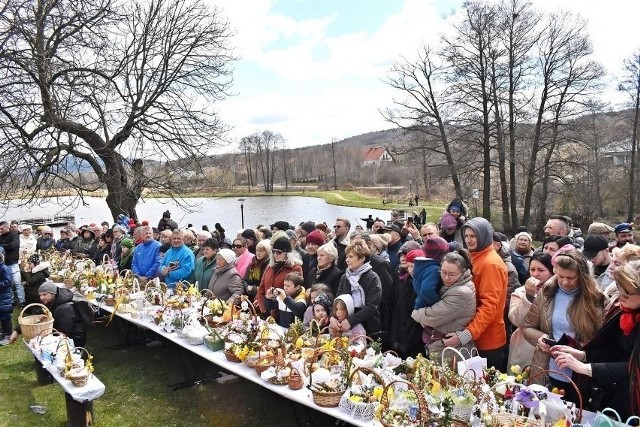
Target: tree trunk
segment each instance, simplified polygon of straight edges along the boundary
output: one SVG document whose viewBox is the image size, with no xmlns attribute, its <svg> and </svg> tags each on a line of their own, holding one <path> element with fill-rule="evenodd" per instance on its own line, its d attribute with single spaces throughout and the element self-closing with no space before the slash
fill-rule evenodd
<svg viewBox="0 0 640 427">
<path fill-rule="evenodd" d="M 637 195 L 637 183 L 635 178 L 637 170 L 637 153 L 638 149 L 637 138 L 638 125 L 640 110 L 640 85 L 637 85 L 635 100 L 634 117 L 632 134 L 631 161 L 629 179 L 629 186 L 628 209 L 627 222 L 633 222 L 635 215 L 635 203 Z"/>
</svg>

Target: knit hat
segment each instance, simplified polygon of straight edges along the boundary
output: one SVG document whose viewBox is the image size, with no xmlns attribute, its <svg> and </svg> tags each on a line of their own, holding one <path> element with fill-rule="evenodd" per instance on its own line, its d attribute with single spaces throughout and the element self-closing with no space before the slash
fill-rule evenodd
<svg viewBox="0 0 640 427">
<path fill-rule="evenodd" d="M 445 254 L 449 252 L 449 246 L 447 241 L 440 237 L 429 237 L 425 242 L 423 248 L 424 255 L 425 257 L 441 261 Z"/>
<path fill-rule="evenodd" d="M 463 215 L 466 215 L 466 209 L 462 201 L 456 198 L 457 199 L 452 200 L 448 206 L 447 205 L 447 210 L 448 212 L 455 211 L 459 212 Z"/>
<path fill-rule="evenodd" d="M 444 212 L 441 217 L 440 220 L 440 228 L 444 230 L 451 230 L 457 228 L 457 222 L 456 218 L 452 216 L 450 212 Z"/>
<path fill-rule="evenodd" d="M 584 243 L 583 254 L 587 259 L 591 259 L 597 255 L 601 251 L 609 247 L 607 238 L 599 234 L 590 234 L 585 237 Z"/>
<path fill-rule="evenodd" d="M 408 263 L 414 263 L 415 259 L 419 257 L 424 257 L 425 255 L 422 249 L 415 249 L 411 251 L 405 256 L 405 262 Z"/>
<path fill-rule="evenodd" d="M 242 231 L 241 236 L 245 238 L 246 239 L 251 239 L 254 241 L 256 241 L 257 240 L 255 232 L 253 229 L 246 229 Z"/>
<path fill-rule="evenodd" d="M 286 237 L 280 237 L 273 242 L 272 246 L 272 250 L 280 250 L 286 252 L 290 252 L 292 249 L 291 244 L 288 238 Z"/>
<path fill-rule="evenodd" d="M 325 240 L 324 235 L 320 230 L 315 230 L 315 229 L 309 233 L 306 237 L 306 243 L 309 243 L 321 246 L 325 244 Z"/>
<path fill-rule="evenodd" d="M 124 235 L 126 235 L 128 232 L 124 226 L 120 225 L 115 225 L 113 228 L 113 232 L 118 231 Z"/>
<path fill-rule="evenodd" d="M 33 264 L 35 265 L 38 265 L 40 262 L 40 256 L 37 254 L 33 254 L 29 257 L 28 262 Z"/>
<path fill-rule="evenodd" d="M 614 231 L 614 228 L 604 223 L 598 222 L 594 222 L 589 226 L 587 234 L 598 234 L 609 233 Z"/>
<path fill-rule="evenodd" d="M 419 243 L 413 240 L 411 240 L 402 244 L 399 250 L 398 251 L 399 254 L 407 254 L 413 250 L 416 249 L 421 249 L 421 247 Z"/>
<path fill-rule="evenodd" d="M 322 305 L 324 308 L 328 316 L 331 314 L 331 302 L 327 294 L 322 293 L 322 294 L 317 295 L 315 299 L 312 302 L 312 310 L 317 305 Z"/>
<path fill-rule="evenodd" d="M 309 234 L 313 232 L 316 228 L 315 227 L 315 223 L 311 221 L 305 221 L 307 222 L 303 222 L 300 226 L 300 228 L 307 232 Z"/>
<path fill-rule="evenodd" d="M 228 263 L 226 264 L 231 264 L 236 260 L 236 256 L 234 252 L 230 249 L 220 249 L 218 252 L 217 256 L 221 257 L 222 258 Z"/>
<path fill-rule="evenodd" d="M 523 236 L 527 238 L 531 244 L 532 240 L 533 242 L 531 233 L 525 232 L 520 232 L 516 234 L 514 238 L 516 242 L 519 239 L 517 238 L 523 237 Z"/>
<path fill-rule="evenodd" d="M 276 229 L 284 231 L 289 229 L 290 227 L 288 222 L 284 221 L 276 221 L 274 224 L 270 225 L 270 227 L 271 229 L 276 228 Z"/>
<path fill-rule="evenodd" d="M 169 210 L 168 210 L 164 212 L 163 211 L 163 216 L 161 217 L 166 218 L 170 218 L 171 216 L 171 214 Z"/>
<path fill-rule="evenodd" d="M 147 220 L 143 220 L 141 223 L 141 226 L 149 226 L 149 222 Z"/>
<path fill-rule="evenodd" d="M 134 243 L 132 239 L 128 238 L 124 238 L 120 243 L 121 247 L 126 247 L 130 249 L 134 247 Z"/>
<path fill-rule="evenodd" d="M 56 295 L 58 291 L 58 287 L 52 282 L 50 281 L 46 281 L 42 284 L 41 284 L 38 290 L 38 293 L 50 293 L 54 295 Z"/>
<path fill-rule="evenodd" d="M 294 230 L 289 229 L 285 231 L 286 234 L 289 239 L 297 239 L 297 236 Z"/>
</svg>

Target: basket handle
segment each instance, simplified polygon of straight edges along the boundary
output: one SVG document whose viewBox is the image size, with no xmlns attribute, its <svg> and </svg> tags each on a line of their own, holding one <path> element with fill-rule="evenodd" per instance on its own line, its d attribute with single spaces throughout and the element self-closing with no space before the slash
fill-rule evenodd
<svg viewBox="0 0 640 427">
<path fill-rule="evenodd" d="M 353 379 L 354 374 L 357 372 L 363 372 L 365 375 L 372 374 L 373 376 L 380 385 L 384 386 L 385 384 L 384 379 L 374 370 L 369 368 L 363 367 L 358 367 L 351 372 L 349 376 L 348 386 L 350 386 Z"/>
<path fill-rule="evenodd" d="M 24 312 L 29 308 L 33 306 L 38 306 L 43 308 L 43 315 L 52 318 L 52 316 L 50 310 L 44 305 L 40 303 L 32 303 L 27 305 L 21 310 L 21 311 L 19 315 L 19 319 L 23 318 Z"/>
<path fill-rule="evenodd" d="M 582 395 L 578 387 L 573 380 L 569 376 L 564 373 L 559 371 L 551 370 L 545 369 L 547 370 L 541 370 L 533 374 L 529 379 L 527 385 L 531 383 L 531 381 L 541 375 L 545 374 L 552 373 L 563 376 L 571 385 L 575 390 L 577 394 L 579 401 L 578 411 L 576 415 L 576 421 L 579 422 L 581 421 L 582 417 L 583 400 Z"/>
<path fill-rule="evenodd" d="M 461 360 L 462 361 L 466 361 L 466 359 L 462 353 L 457 349 L 449 346 L 444 348 L 441 353 L 441 366 L 444 367 L 445 365 L 445 353 L 448 351 L 453 352 L 459 356 Z M 455 370 L 455 357 L 452 361 L 452 370 Z"/>
</svg>

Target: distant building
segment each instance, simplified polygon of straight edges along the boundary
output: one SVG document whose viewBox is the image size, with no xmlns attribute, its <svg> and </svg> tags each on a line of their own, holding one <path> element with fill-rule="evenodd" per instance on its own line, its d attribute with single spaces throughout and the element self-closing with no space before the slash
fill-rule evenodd
<svg viewBox="0 0 640 427">
<path fill-rule="evenodd" d="M 363 150 L 363 166 L 374 165 L 379 166 L 383 163 L 389 163 L 396 162 L 392 155 L 388 152 L 386 148 L 382 147 L 365 147 Z"/>
<path fill-rule="evenodd" d="M 631 139 L 627 139 L 622 141 L 615 141 L 610 143 L 603 147 L 600 156 L 606 165 L 621 166 L 629 165 L 631 161 L 631 150 L 632 146 Z"/>
</svg>

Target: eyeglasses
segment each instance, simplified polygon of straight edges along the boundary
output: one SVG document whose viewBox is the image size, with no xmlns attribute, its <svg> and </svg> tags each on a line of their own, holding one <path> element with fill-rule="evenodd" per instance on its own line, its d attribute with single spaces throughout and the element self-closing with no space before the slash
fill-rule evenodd
<svg viewBox="0 0 640 427">
<path fill-rule="evenodd" d="M 453 278 L 457 277 L 461 275 L 461 273 L 449 272 L 445 272 L 441 271 L 440 274 L 443 278 Z"/>
<path fill-rule="evenodd" d="M 276 249 L 272 249 L 272 253 L 275 255 L 278 255 L 283 253 L 286 251 Z"/>
<path fill-rule="evenodd" d="M 52 236 L 52 233 L 43 233 L 44 236 Z"/>
<path fill-rule="evenodd" d="M 245 246 L 241 244 L 240 244 L 234 244 L 233 247 L 236 248 L 241 248 Z"/>
</svg>

